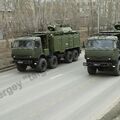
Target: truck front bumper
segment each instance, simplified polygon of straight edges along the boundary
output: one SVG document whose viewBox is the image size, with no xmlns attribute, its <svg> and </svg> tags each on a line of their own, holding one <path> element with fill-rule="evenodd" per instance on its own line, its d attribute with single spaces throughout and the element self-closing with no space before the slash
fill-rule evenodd
<svg viewBox="0 0 120 120">
<path fill-rule="evenodd" d="M 115 67 L 116 66 L 116 62 L 114 61 L 87 61 L 89 62 L 85 62 L 84 61 L 83 66 L 90 66 L 93 67 L 91 66 L 98 67 Z"/>
<path fill-rule="evenodd" d="M 21 59 L 19 60 L 13 60 L 13 63 L 18 64 L 25 64 L 26 65 L 37 64 L 37 60 L 29 59 L 23 59 L 25 60 Z"/>
</svg>

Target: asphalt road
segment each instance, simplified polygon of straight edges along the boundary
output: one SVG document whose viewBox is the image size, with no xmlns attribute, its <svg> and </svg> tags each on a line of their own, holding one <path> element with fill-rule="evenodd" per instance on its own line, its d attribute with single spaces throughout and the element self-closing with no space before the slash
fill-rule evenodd
<svg viewBox="0 0 120 120">
<path fill-rule="evenodd" d="M 58 68 L 52 70 L 48 70 L 47 72 L 41 74 L 37 74 L 33 71 L 29 71 L 25 73 L 19 73 L 16 69 L 6 72 L 0 74 L 0 120 L 97 120 L 100 118 L 116 104 L 120 99 L 120 77 L 115 77 L 111 75 L 107 74 L 99 73 L 94 76 L 89 76 L 85 67 L 82 65 L 84 60 L 84 56 L 83 52 L 78 61 L 71 64 L 62 64 L 58 66 Z"/>
</svg>

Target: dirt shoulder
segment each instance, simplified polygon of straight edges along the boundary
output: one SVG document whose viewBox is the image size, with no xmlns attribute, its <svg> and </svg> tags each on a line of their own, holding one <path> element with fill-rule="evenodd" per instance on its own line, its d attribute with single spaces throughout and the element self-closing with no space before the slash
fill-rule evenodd
<svg viewBox="0 0 120 120">
<path fill-rule="evenodd" d="M 7 49 L 5 40 L 0 40 L 0 69 L 8 66 L 12 63 L 11 50 L 10 46 L 11 42 L 11 41 L 10 39 L 9 46 Z"/>
</svg>

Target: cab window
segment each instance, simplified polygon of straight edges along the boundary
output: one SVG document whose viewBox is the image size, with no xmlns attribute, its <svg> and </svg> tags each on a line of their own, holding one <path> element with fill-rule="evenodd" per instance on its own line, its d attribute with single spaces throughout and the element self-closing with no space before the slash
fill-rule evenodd
<svg viewBox="0 0 120 120">
<path fill-rule="evenodd" d="M 40 47 L 40 41 L 35 41 L 35 47 L 38 48 Z"/>
</svg>

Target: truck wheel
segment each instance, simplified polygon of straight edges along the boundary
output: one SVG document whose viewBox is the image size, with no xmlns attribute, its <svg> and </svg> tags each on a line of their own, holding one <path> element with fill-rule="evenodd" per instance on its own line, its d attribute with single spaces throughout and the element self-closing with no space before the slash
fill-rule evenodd
<svg viewBox="0 0 120 120">
<path fill-rule="evenodd" d="M 31 66 L 32 69 L 35 69 L 36 67 L 33 63 Z"/>
<path fill-rule="evenodd" d="M 96 74 L 96 68 L 94 67 L 89 67 L 89 65 L 87 69 L 89 74 L 92 75 Z"/>
<path fill-rule="evenodd" d="M 104 71 L 104 69 L 100 68 L 98 68 L 98 71 Z"/>
<path fill-rule="evenodd" d="M 79 54 L 77 50 L 74 50 L 73 53 L 73 61 L 77 61 L 79 56 Z"/>
<path fill-rule="evenodd" d="M 116 76 L 120 76 L 120 62 L 119 60 L 115 68 L 114 69 L 114 75 Z"/>
<path fill-rule="evenodd" d="M 73 55 L 71 51 L 67 51 L 65 55 L 65 62 L 68 63 L 72 63 L 73 59 Z"/>
<path fill-rule="evenodd" d="M 17 64 L 17 70 L 21 72 L 27 71 L 26 70 L 27 66 L 25 65 L 21 65 Z"/>
<path fill-rule="evenodd" d="M 36 69 L 37 72 L 45 72 L 47 69 L 47 62 L 45 58 L 41 58 L 39 61 L 37 66 Z"/>
<path fill-rule="evenodd" d="M 56 56 L 51 56 L 48 60 L 48 66 L 51 70 L 52 69 L 56 68 L 58 64 L 58 60 Z"/>
</svg>

